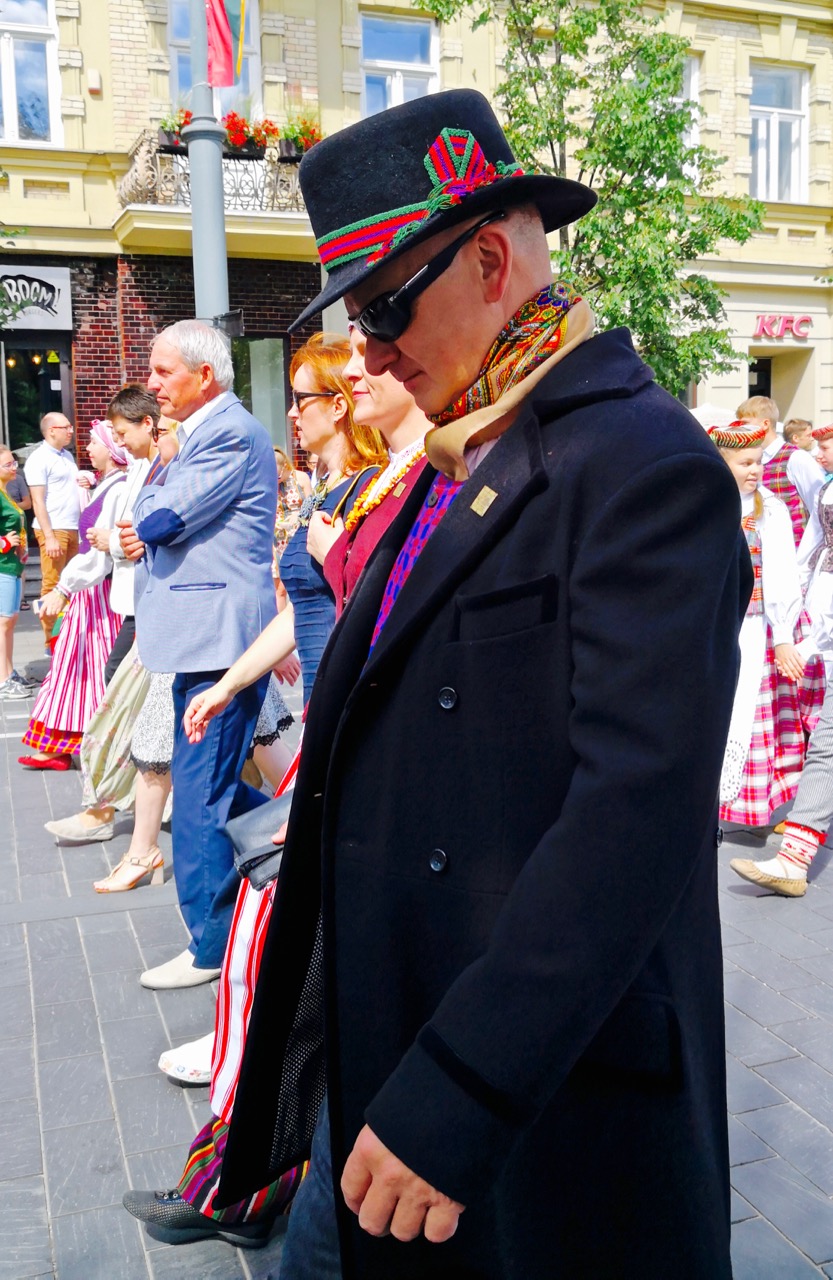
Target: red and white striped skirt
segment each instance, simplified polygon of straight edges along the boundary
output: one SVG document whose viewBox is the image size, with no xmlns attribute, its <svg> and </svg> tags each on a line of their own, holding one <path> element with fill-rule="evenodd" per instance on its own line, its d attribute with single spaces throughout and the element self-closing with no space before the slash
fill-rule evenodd
<svg viewBox="0 0 833 1280">
<path fill-rule="evenodd" d="M 123 620 L 109 608 L 110 579 L 72 595 L 57 637 L 50 669 L 36 699 L 28 728 L 22 740 L 24 744 L 40 751 L 58 753 L 79 751 L 81 738 L 104 693 L 106 663 Z"/>
</svg>

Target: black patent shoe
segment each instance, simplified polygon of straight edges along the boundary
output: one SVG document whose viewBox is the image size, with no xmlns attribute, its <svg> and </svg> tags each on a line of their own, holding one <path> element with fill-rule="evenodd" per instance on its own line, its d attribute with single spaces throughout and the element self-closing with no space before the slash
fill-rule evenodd
<svg viewBox="0 0 833 1280">
<path fill-rule="evenodd" d="M 157 1191 L 140 1191 L 131 1189 L 123 1195 L 123 1206 L 136 1218 L 148 1225 L 149 1233 L 153 1238 L 172 1245 L 188 1243 L 207 1238 L 218 1238 L 242 1248 L 261 1248 L 267 1244 L 274 1222 L 274 1215 L 262 1221 L 236 1225 L 214 1221 L 201 1213 L 181 1197 L 177 1190 Z"/>
</svg>

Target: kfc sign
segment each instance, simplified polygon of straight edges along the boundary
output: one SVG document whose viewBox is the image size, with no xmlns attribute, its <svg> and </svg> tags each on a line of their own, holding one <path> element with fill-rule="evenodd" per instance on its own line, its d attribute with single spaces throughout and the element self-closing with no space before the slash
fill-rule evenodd
<svg viewBox="0 0 833 1280">
<path fill-rule="evenodd" d="M 756 326 L 753 337 L 758 338 L 783 339 L 789 334 L 797 340 L 807 340 L 812 322 L 812 318 L 807 315 L 771 315 L 759 314 L 756 319 Z"/>
</svg>

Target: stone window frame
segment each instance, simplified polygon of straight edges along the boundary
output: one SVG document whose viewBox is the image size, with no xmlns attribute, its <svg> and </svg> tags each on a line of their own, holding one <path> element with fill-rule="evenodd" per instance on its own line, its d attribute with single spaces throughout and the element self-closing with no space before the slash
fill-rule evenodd
<svg viewBox="0 0 833 1280">
<path fill-rule="evenodd" d="M 3 111 L 3 131 L 0 135 L 0 146 L 50 149 L 63 147 L 63 125 L 61 115 L 61 80 L 58 52 L 59 36 L 55 0 L 47 0 L 47 23 L 26 24 L 8 21 L 0 8 L 0 89 Z M 19 137 L 17 98 L 15 88 L 14 39 L 26 40 L 44 44 L 46 55 L 46 87 L 49 117 L 49 139 L 28 139 Z"/>
<path fill-rule="evenodd" d="M 250 22 L 249 41 L 244 44 L 244 56 L 249 62 L 249 76 L 253 89 L 247 100 L 238 97 L 237 102 L 223 102 L 223 95 L 233 96 L 237 86 L 213 89 L 214 113 L 219 120 L 229 111 L 233 110 L 256 120 L 263 115 L 263 71 L 261 51 L 261 6 L 258 0 L 247 0 L 246 15 Z M 173 5 L 176 0 L 167 0 L 167 42 L 170 65 L 169 78 L 171 103 L 187 105 L 190 101 L 190 89 L 184 93 L 179 90 L 177 69 L 177 53 L 190 51 L 190 42 L 186 39 L 175 39 L 173 35 Z M 187 0 L 177 0 L 182 3 L 187 4 Z"/>
<path fill-rule="evenodd" d="M 422 77 L 429 83 L 428 93 L 438 92 L 440 85 L 440 28 L 436 20 L 426 15 L 368 8 L 359 11 L 361 96 L 361 114 L 363 118 L 368 115 L 365 79 L 367 73 L 390 74 L 393 78 L 393 89 L 388 106 L 398 105 L 403 101 L 402 86 L 405 74 Z M 365 60 L 363 53 L 363 25 L 365 18 L 381 18 L 393 22 L 426 24 L 430 26 L 430 58 L 426 68 L 419 64 L 398 62 L 394 59 L 386 60 Z"/>
<path fill-rule="evenodd" d="M 798 78 L 800 107 L 796 108 L 767 107 L 752 103 L 750 95 L 749 113 L 751 122 L 750 151 L 751 169 L 749 183 L 750 195 L 770 203 L 805 204 L 809 202 L 809 137 L 810 123 L 809 100 L 810 73 L 807 68 L 759 58 L 750 59 L 749 71 L 753 94 L 756 69 L 791 73 Z M 783 197 L 778 194 L 778 154 L 780 126 L 769 134 L 775 138 L 775 148 L 761 148 L 765 159 L 756 164 L 755 136 L 759 123 L 774 122 L 778 127 L 782 123 L 791 122 L 798 127 L 798 144 L 791 168 L 789 193 Z M 763 181 L 759 181 L 763 170 Z"/>
</svg>

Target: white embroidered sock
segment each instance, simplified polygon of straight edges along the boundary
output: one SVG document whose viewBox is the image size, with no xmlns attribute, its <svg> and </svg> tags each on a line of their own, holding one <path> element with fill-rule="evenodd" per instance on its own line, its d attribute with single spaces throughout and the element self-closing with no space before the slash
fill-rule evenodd
<svg viewBox="0 0 833 1280">
<path fill-rule="evenodd" d="M 814 856 L 823 838 L 821 834 L 809 828 L 787 822 L 778 854 L 773 858 L 763 862 L 755 862 L 758 869 L 768 875 L 794 880 L 805 879 Z"/>
</svg>

